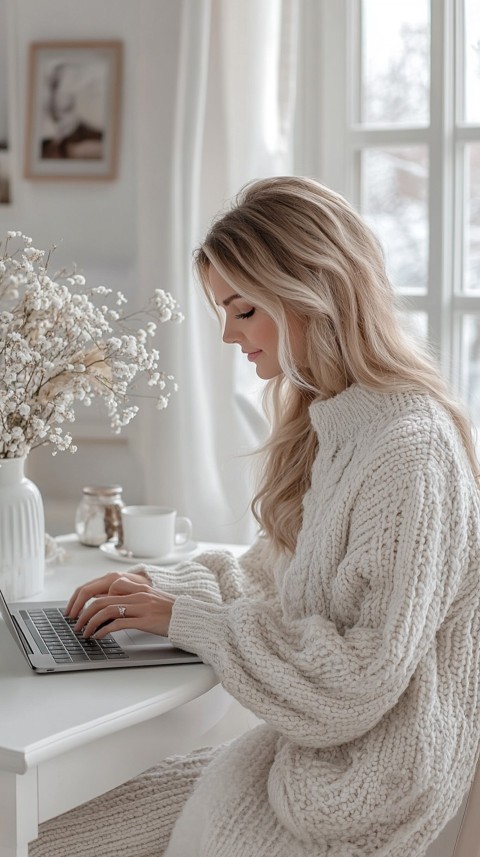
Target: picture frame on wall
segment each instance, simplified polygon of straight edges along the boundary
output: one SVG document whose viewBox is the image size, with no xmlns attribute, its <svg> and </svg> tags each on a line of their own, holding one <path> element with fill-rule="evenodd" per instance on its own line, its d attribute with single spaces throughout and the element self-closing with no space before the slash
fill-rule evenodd
<svg viewBox="0 0 480 857">
<path fill-rule="evenodd" d="M 9 98 L 8 49 L 8 30 L 7 11 L 5 0 L 0 0 L 0 206 L 10 204 L 12 200 L 11 175 L 11 164 L 10 153 L 11 145 L 9 131 L 9 119 L 8 102 Z"/>
<path fill-rule="evenodd" d="M 27 178 L 38 180 L 113 180 L 117 177 L 118 165 L 122 56 L 123 46 L 121 41 L 71 41 L 35 42 L 30 45 L 28 99 L 24 173 Z"/>
</svg>

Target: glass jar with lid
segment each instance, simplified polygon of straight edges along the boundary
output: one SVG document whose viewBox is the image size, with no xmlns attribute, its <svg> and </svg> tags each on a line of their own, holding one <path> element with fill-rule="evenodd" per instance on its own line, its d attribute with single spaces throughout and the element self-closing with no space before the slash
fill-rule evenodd
<svg viewBox="0 0 480 857">
<path fill-rule="evenodd" d="M 123 540 L 121 516 L 121 509 L 124 505 L 122 497 L 122 485 L 107 485 L 105 486 L 84 486 L 83 491 L 83 496 L 75 514 L 75 530 L 81 543 L 88 546 L 98 546 L 110 540 L 114 540 L 120 544 Z"/>
</svg>

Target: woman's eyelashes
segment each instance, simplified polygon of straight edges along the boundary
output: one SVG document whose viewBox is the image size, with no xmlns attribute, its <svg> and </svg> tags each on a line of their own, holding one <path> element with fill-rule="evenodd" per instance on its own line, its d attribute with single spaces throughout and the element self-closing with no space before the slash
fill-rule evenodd
<svg viewBox="0 0 480 857">
<path fill-rule="evenodd" d="M 246 312 L 237 314 L 235 317 L 237 319 L 245 319 L 249 318 L 254 315 L 255 309 L 256 308 L 252 308 L 252 309 Z"/>
</svg>

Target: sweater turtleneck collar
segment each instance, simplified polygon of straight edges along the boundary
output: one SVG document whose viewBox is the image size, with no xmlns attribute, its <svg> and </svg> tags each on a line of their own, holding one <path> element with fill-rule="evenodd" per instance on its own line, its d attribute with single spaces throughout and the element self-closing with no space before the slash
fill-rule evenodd
<svg viewBox="0 0 480 857">
<path fill-rule="evenodd" d="M 374 391 L 354 382 L 350 387 L 336 395 L 325 400 L 317 400 L 312 403 L 309 408 L 311 422 L 319 437 L 323 441 L 328 440 L 335 443 L 340 443 L 357 434 L 388 415 L 393 416 L 400 413 L 404 410 L 406 400 L 421 397 L 425 404 L 425 394 L 414 393 Z"/>
</svg>

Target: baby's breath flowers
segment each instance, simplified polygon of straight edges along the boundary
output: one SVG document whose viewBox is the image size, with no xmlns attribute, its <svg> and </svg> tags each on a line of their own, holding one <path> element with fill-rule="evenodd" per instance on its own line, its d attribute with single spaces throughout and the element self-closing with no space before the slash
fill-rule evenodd
<svg viewBox="0 0 480 857">
<path fill-rule="evenodd" d="M 103 398 L 113 431 L 118 434 L 135 416 L 140 408 L 131 402 L 137 383 L 143 377 L 156 396 L 158 409 L 165 408 L 176 385 L 172 376 L 159 369 L 159 351 L 152 345 L 159 323 L 183 321 L 183 316 L 170 293 L 157 288 L 146 305 L 139 310 L 127 312 L 127 300 L 123 294 L 102 286 L 87 289 L 83 275 L 62 271 L 51 278 L 48 272 L 52 252 L 35 249 L 30 238 L 17 231 L 10 231 L 0 246 L 0 458 L 19 458 L 38 445 L 53 444 L 53 454 L 63 450 L 77 451 L 71 435 L 62 424 L 75 421 L 74 404 L 79 401 L 88 407 L 97 396 Z"/>
</svg>

